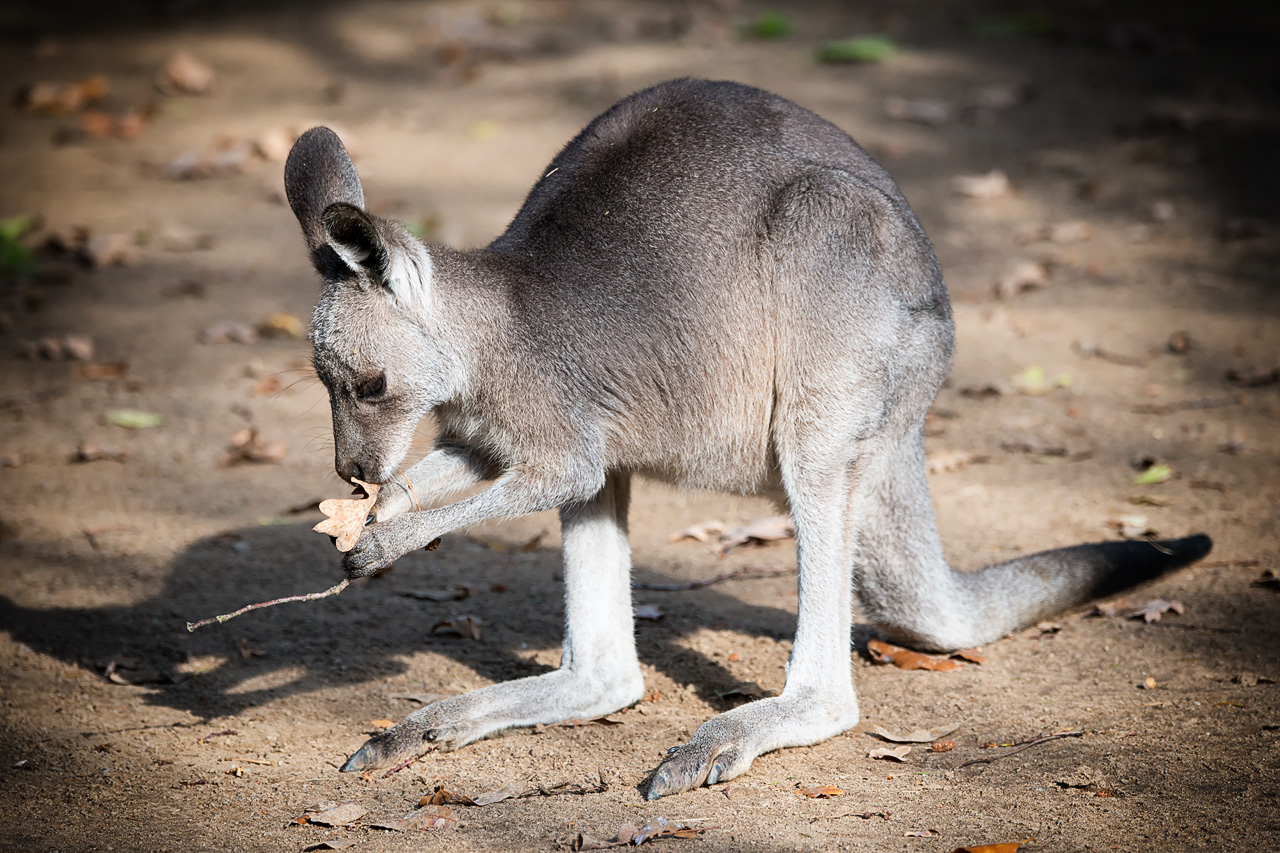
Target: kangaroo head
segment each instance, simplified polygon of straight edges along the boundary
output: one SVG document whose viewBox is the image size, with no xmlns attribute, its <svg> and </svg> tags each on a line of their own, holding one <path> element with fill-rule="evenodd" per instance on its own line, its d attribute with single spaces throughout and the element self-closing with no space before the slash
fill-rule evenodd
<svg viewBox="0 0 1280 853">
<path fill-rule="evenodd" d="M 285 166 L 286 195 L 301 227 L 314 265 L 324 281 L 311 326 L 315 371 L 329 392 L 333 420 L 336 471 L 345 481 L 354 478 L 381 484 L 392 479 L 410 447 L 416 425 L 423 415 L 450 397 L 460 381 L 457 360 L 444 344 L 444 336 L 428 331 L 437 328 L 431 258 L 426 247 L 399 224 L 366 213 L 360 181 L 342 141 L 329 129 L 319 126 L 304 133 L 293 146 Z"/>
</svg>

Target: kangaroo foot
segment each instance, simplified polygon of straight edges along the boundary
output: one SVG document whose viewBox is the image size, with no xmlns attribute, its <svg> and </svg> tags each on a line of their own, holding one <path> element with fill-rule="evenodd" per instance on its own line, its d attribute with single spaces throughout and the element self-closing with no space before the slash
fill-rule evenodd
<svg viewBox="0 0 1280 853">
<path fill-rule="evenodd" d="M 758 755 L 783 747 L 811 744 L 825 740 L 856 725 L 858 718 L 857 701 L 851 696 L 843 701 L 825 700 L 811 694 L 760 700 L 716 716 L 699 727 L 688 743 L 672 748 L 655 772 L 645 792 L 646 799 L 651 800 L 734 778 L 747 770 Z"/>
<path fill-rule="evenodd" d="M 448 751 L 506 729 L 558 722 L 566 719 L 595 717 L 618 710 L 639 700 L 643 692 L 642 678 L 638 671 L 614 677 L 591 676 L 564 670 L 495 685 L 439 701 L 416 711 L 400 723 L 368 740 L 342 767 L 342 772 L 357 772 L 391 766 L 433 747 Z"/>
</svg>

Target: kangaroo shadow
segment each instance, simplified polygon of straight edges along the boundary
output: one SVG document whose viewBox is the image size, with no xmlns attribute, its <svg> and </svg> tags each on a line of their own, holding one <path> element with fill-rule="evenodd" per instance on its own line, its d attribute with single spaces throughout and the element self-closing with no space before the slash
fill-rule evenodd
<svg viewBox="0 0 1280 853">
<path fill-rule="evenodd" d="M 546 671 L 552 666 L 529 660 L 528 649 L 558 649 L 564 632 L 559 548 L 509 549 L 464 536 L 449 536 L 437 552 L 405 555 L 388 574 L 352 586 L 336 597 L 257 610 L 189 633 L 186 622 L 237 609 L 247 603 L 322 590 L 343 576 L 331 545 L 302 524 L 243 528 L 195 541 L 175 557 L 158 591 L 130 604 L 81 607 L 24 605 L 0 594 L 0 625 L 32 650 L 104 673 L 114 659 L 115 677 L 151 686 L 144 701 L 208 719 L 240 713 L 271 701 L 339 686 L 376 685 L 409 671 L 408 655 L 425 651 L 440 653 L 494 683 Z M 641 657 L 680 684 L 693 684 L 705 700 L 721 709 L 733 704 L 719 695 L 742 683 L 725 668 L 680 641 L 698 629 L 731 627 L 749 635 L 790 638 L 795 616 L 782 607 L 749 605 L 719 590 L 703 589 L 679 593 L 639 593 L 645 601 L 659 595 L 665 615 L 660 622 L 640 621 L 637 630 Z M 95 586 L 136 579 L 137 561 L 127 556 L 102 554 L 84 558 L 32 553 L 23 555 L 19 544 L 17 560 L 46 567 L 51 577 L 93 577 Z M 464 613 L 482 621 L 481 637 L 475 640 L 432 630 L 439 623 Z M 679 582 L 641 567 L 635 575 L 650 582 Z M 431 692 L 459 692 L 457 683 L 424 687 Z M 465 598 L 433 601 L 451 592 Z"/>
</svg>

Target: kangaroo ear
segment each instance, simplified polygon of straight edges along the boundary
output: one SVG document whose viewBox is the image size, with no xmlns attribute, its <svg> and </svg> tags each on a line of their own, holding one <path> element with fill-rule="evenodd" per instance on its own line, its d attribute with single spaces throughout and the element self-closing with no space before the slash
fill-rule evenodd
<svg viewBox="0 0 1280 853">
<path fill-rule="evenodd" d="M 387 247 L 371 217 L 360 208 L 346 203 L 339 202 L 328 206 L 321 215 L 321 220 L 325 241 L 348 268 L 355 272 L 367 272 L 380 284 L 385 283 L 390 264 Z"/>
<path fill-rule="evenodd" d="M 364 199 L 360 182 L 353 164 L 342 142 L 333 131 L 325 127 L 316 127 L 307 131 L 294 143 L 285 165 L 285 188 L 288 201 L 300 224 L 308 246 L 318 267 L 322 260 L 317 253 L 326 243 L 322 214 L 334 203 L 343 203 L 363 209 Z"/>
</svg>

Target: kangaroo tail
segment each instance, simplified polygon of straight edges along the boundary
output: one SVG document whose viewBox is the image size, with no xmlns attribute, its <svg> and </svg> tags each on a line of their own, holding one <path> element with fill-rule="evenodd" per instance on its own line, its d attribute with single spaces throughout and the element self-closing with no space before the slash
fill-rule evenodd
<svg viewBox="0 0 1280 853">
<path fill-rule="evenodd" d="M 864 614 L 878 631 L 915 647 L 945 650 L 987 643 L 1017 629 L 1077 605 L 1124 590 L 1205 557 L 1213 546 L 1207 535 L 1156 541 L 1114 541 L 1074 546 L 1027 555 L 974 572 L 958 572 L 945 563 L 924 473 L 922 439 L 917 437 L 903 444 L 873 484 L 860 524 L 860 543 L 854 582 Z"/>
</svg>

